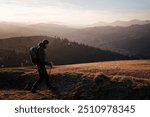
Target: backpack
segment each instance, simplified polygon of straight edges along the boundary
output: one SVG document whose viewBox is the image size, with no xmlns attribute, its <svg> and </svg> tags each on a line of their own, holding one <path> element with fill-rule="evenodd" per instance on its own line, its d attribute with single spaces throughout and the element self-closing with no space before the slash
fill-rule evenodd
<svg viewBox="0 0 150 117">
<path fill-rule="evenodd" d="M 34 46 L 30 48 L 30 56 L 33 64 L 36 65 L 38 62 L 38 55 L 37 57 L 38 51 L 38 47 L 36 46 Z"/>
</svg>

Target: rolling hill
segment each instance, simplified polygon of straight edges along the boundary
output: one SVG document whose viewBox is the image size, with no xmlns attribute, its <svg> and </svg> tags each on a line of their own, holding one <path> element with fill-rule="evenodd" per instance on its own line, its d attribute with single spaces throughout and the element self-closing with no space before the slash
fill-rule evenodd
<svg viewBox="0 0 150 117">
<path fill-rule="evenodd" d="M 0 68 L 0 99 L 38 99 L 42 100 L 46 99 L 70 99 L 68 100 L 74 99 L 79 100 L 83 99 L 99 100 L 103 99 L 104 100 L 114 100 L 112 99 L 121 100 L 139 100 L 150 99 L 150 92 L 149 94 L 150 88 L 150 60 L 136 60 L 132 61 L 115 61 L 105 62 L 91 63 L 68 65 L 55 66 L 52 70 L 50 74 L 50 69 L 47 70 L 50 75 L 51 84 L 57 88 L 57 91 L 53 92 L 46 90 L 45 84 L 42 84 L 39 88 L 38 93 L 34 94 L 30 93 L 31 87 L 36 80 L 38 76 L 35 67 L 6 68 Z"/>
<path fill-rule="evenodd" d="M 71 33 L 68 37 L 70 39 L 74 41 L 75 41 L 87 44 L 95 47 L 113 51 L 128 55 L 132 56 L 136 56 L 138 58 L 150 58 L 150 51 L 149 53 L 150 47 L 150 24 L 146 24 L 144 25 L 135 25 L 127 27 L 113 27 L 109 26 L 105 27 L 94 27 L 90 28 L 80 29 L 76 31 Z"/>
<path fill-rule="evenodd" d="M 0 22 L 0 39 L 13 37 L 28 36 L 40 35 L 53 36 L 65 37 L 67 38 L 71 33 L 76 31 L 80 31 L 80 29 L 84 29 L 83 30 L 90 27 L 102 27 L 112 26 L 112 28 L 117 26 L 122 27 L 128 27 L 134 25 L 142 25 L 149 24 L 150 22 L 150 20 L 142 20 L 132 19 L 134 20 L 126 21 L 117 21 L 110 23 L 103 22 L 99 22 L 95 24 L 78 28 L 76 27 L 71 27 L 63 25 L 47 23 L 40 23 L 32 24 L 11 22 Z"/>
<path fill-rule="evenodd" d="M 142 25 L 150 23 L 150 20 L 144 20 L 132 19 L 134 20 L 124 21 L 115 21 L 110 23 L 102 22 L 101 21 L 97 23 L 90 25 L 90 27 L 97 27 L 100 26 L 98 27 L 103 26 L 114 26 L 127 27 L 133 25 Z"/>
<path fill-rule="evenodd" d="M 102 61 L 115 60 L 120 60 L 129 59 L 129 57 L 113 52 L 109 51 L 102 50 L 97 48 L 91 47 L 83 44 L 79 44 L 75 42 L 71 42 L 66 39 L 55 38 L 51 37 L 43 36 L 32 36 L 28 37 L 17 37 L 5 39 L 1 39 L 0 42 L 0 66 L 3 67 L 10 67 L 27 66 L 32 65 L 30 58 L 29 52 L 29 48 L 35 45 L 35 46 L 44 39 L 50 40 L 49 41 L 50 43 L 46 51 L 47 53 L 47 59 L 54 62 L 54 63 L 58 65 L 63 64 L 83 63 L 90 62 Z"/>
<path fill-rule="evenodd" d="M 55 24 L 45 23 L 29 24 L 18 23 L 8 22 L 0 22 L 0 39 L 7 38 L 15 37 L 30 36 L 36 36 L 34 35 L 41 36 L 50 36 L 65 37 L 65 35 L 77 29 L 69 27 L 68 26 Z"/>
<path fill-rule="evenodd" d="M 0 23 L 0 39 L 12 37 L 33 36 L 36 35 L 40 36 L 44 35 L 49 36 L 55 36 L 69 39 L 69 41 L 73 41 L 86 44 L 87 45 L 106 50 L 113 51 L 130 56 L 134 56 L 135 58 L 139 58 L 141 59 L 146 58 L 150 58 L 150 54 L 148 50 L 150 49 L 150 26 L 149 21 L 132 20 L 127 22 L 121 21 L 119 21 L 113 22 L 113 25 L 101 26 L 96 25 L 96 27 L 81 28 L 79 29 L 61 25 L 45 23 L 35 24 L 26 25 L 28 24 L 7 23 L 7 22 Z M 124 28 L 123 25 L 127 25 Z M 137 25 L 132 25 L 135 24 Z"/>
</svg>

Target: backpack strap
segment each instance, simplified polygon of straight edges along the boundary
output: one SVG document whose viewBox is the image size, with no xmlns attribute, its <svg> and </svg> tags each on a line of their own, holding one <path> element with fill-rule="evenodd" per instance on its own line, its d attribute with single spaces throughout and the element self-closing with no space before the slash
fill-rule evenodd
<svg viewBox="0 0 150 117">
<path fill-rule="evenodd" d="M 36 57 L 37 65 L 39 62 L 39 48 L 41 47 L 37 47 Z"/>
</svg>

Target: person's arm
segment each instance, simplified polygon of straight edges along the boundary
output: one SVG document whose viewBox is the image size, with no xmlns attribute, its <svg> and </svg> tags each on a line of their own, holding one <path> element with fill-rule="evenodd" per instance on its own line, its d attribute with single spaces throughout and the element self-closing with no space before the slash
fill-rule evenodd
<svg viewBox="0 0 150 117">
<path fill-rule="evenodd" d="M 45 61 L 45 65 L 49 65 L 47 66 L 53 67 L 52 63 L 50 62 Z"/>
</svg>

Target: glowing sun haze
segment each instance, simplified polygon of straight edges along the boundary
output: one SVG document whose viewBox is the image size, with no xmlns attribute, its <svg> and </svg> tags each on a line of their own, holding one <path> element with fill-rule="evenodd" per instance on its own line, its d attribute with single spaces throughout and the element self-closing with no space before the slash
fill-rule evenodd
<svg viewBox="0 0 150 117">
<path fill-rule="evenodd" d="M 99 21 L 108 22 L 112 22 L 118 20 L 128 20 L 137 19 L 146 20 L 150 19 L 150 0 L 0 0 L 0 21 L 19 22 L 27 22 L 32 23 L 47 22 L 63 24 L 68 25 L 87 25 L 99 22 Z"/>
</svg>

